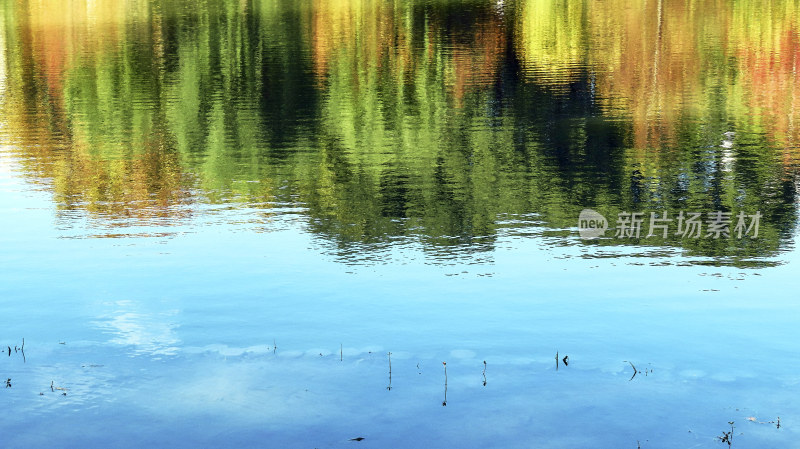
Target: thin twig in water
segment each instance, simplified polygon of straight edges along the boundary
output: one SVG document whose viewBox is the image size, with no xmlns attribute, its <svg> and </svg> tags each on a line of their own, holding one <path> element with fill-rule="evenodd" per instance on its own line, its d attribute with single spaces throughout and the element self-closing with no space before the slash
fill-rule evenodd
<svg viewBox="0 0 800 449">
<path fill-rule="evenodd" d="M 487 365 L 485 359 L 483 362 L 484 365 L 483 374 L 484 381 L 483 379 L 483 386 L 486 386 L 487 382 L 486 377 L 486 367 Z"/>
<path fill-rule="evenodd" d="M 447 404 L 446 393 L 447 395 L 447 377 L 446 362 L 443 362 L 445 376 L 444 395 L 444 399 L 442 405 L 442 406 L 446 406 Z"/>
</svg>

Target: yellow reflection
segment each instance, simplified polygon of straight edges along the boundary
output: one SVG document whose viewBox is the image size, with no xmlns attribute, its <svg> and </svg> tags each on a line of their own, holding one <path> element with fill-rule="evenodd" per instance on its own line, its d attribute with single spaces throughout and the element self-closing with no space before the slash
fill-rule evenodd
<svg viewBox="0 0 800 449">
<path fill-rule="evenodd" d="M 527 76 L 537 79 L 547 85 L 558 85 L 571 81 L 586 62 L 587 44 L 587 31 L 584 25 L 587 19 L 587 10 L 585 2 L 564 0 L 530 0 L 522 3 L 518 33 L 516 37 L 517 50 L 521 56 L 523 68 Z"/>
</svg>

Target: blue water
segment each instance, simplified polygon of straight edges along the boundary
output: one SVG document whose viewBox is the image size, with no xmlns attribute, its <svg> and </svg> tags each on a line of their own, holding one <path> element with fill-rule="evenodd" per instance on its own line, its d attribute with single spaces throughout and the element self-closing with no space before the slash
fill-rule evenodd
<svg viewBox="0 0 800 449">
<path fill-rule="evenodd" d="M 734 447 L 790 447 L 797 436 L 798 407 L 793 398 L 800 376 L 794 345 L 798 307 L 790 293 L 797 284 L 798 253 L 791 247 L 775 258 L 775 268 L 749 269 L 684 264 L 689 259 L 666 249 L 659 255 L 634 247 L 610 248 L 610 257 L 594 258 L 597 248 L 582 245 L 577 236 L 552 238 L 531 227 L 526 235 L 501 235 L 491 257 L 441 262 L 410 241 L 387 248 L 382 261 L 345 263 L 288 212 L 258 220 L 246 207 L 200 206 L 184 221 L 137 227 L 134 222 L 115 235 L 78 213 L 65 216 L 56 210 L 45 180 L 22 179 L 11 149 L 4 147 L 0 167 L 0 244 L 3 249 L 0 278 L 2 344 L 12 347 L 11 355 L 0 358 L 0 372 L 13 386 L 0 390 L 6 412 L 0 423 L 3 447 L 350 447 L 638 447 L 720 447 L 719 437 L 734 423 Z M 569 359 L 556 368 L 555 354 Z M 14 350 L 25 338 L 24 355 Z"/>
</svg>

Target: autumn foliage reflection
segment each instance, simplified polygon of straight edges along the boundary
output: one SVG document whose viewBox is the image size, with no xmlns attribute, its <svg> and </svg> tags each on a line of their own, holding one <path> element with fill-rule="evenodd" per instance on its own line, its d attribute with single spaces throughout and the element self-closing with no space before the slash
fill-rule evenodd
<svg viewBox="0 0 800 449">
<path fill-rule="evenodd" d="M 419 235 L 436 245 L 471 243 L 497 234 L 499 215 L 535 212 L 564 227 L 581 201 L 628 204 L 679 201 L 733 205 L 738 188 L 751 200 L 784 192 L 797 176 L 800 140 L 798 121 L 798 3 L 745 0 L 732 3 L 710 0 L 630 2 L 621 0 L 429 1 L 314 0 L 308 3 L 265 0 L 188 2 L 19 0 L 2 5 L 3 94 L 0 100 L 4 141 L 15 146 L 33 177 L 51 181 L 60 209 L 86 211 L 99 217 L 137 217 L 144 220 L 185 217 L 195 202 L 240 201 L 268 208 L 277 203 L 299 203 L 307 207 L 311 229 L 335 240 L 368 242 L 394 235 Z M 720 170 L 737 182 L 708 187 Z"/>
</svg>

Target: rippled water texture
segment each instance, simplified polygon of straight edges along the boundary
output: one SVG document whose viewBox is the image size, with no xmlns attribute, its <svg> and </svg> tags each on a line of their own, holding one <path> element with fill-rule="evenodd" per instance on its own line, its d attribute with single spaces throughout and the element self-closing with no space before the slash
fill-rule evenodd
<svg viewBox="0 0 800 449">
<path fill-rule="evenodd" d="M 796 1 L 556 1 L 178 0 L 10 0 L 0 4 L 0 405 L 0 447 L 398 447 L 697 448 L 794 447 L 800 437 L 798 334 L 798 196 L 800 192 L 800 3 Z"/>
</svg>

